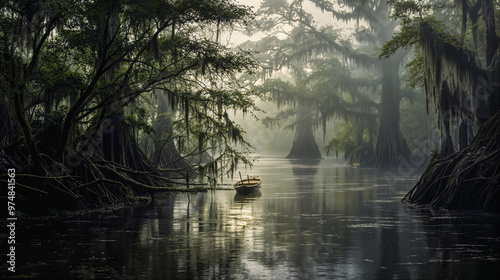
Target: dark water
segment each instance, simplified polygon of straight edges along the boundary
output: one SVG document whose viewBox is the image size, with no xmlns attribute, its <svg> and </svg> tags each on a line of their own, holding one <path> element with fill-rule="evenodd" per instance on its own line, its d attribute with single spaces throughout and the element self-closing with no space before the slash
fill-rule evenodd
<svg viewBox="0 0 500 280">
<path fill-rule="evenodd" d="M 263 158 L 250 170 L 241 173 L 261 176 L 263 180 L 261 192 L 247 197 L 236 195 L 234 191 L 214 191 L 198 194 L 176 194 L 157 201 L 152 205 L 129 208 L 94 220 L 78 220 L 18 227 L 17 275 L 27 278 L 44 279 L 500 279 L 500 217 L 473 213 L 434 212 L 427 209 L 416 209 L 400 203 L 400 199 L 415 184 L 414 180 L 400 178 L 374 170 L 359 169 L 336 165 L 330 160 L 303 163 L 277 158 Z"/>
</svg>

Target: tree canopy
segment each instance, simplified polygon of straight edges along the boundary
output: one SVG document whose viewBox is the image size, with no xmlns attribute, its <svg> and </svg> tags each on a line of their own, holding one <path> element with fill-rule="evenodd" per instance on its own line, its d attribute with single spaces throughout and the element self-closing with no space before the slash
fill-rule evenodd
<svg viewBox="0 0 500 280">
<path fill-rule="evenodd" d="M 202 170 L 214 181 L 224 174 L 233 172 L 238 162 L 251 163 L 247 157 L 234 148 L 235 143 L 247 144 L 243 137 L 243 130 L 228 117 L 227 110 L 242 110 L 248 113 L 254 109 L 254 93 L 239 85 L 237 77 L 240 73 L 252 73 L 257 65 L 247 52 L 230 49 L 221 43 L 221 29 L 246 24 L 253 16 L 249 8 L 226 0 L 206 1 L 148 1 L 134 2 L 118 0 L 112 1 L 41 1 L 3 1 L 0 7 L 1 43 L 1 111 L 10 121 L 2 121 L 3 145 L 9 148 L 10 162 L 19 168 L 19 173 L 35 174 L 27 191 L 43 194 L 37 203 L 48 205 L 60 197 L 70 196 L 73 201 L 114 201 L 116 196 L 155 191 L 181 184 L 171 173 L 176 172 L 186 179 L 184 184 L 192 184 L 188 170 Z M 156 137 L 152 124 L 164 111 L 157 112 L 156 95 L 165 94 L 176 128 L 169 131 L 176 145 L 168 145 L 169 149 L 183 150 L 181 154 L 192 157 L 198 154 L 209 153 L 208 162 L 187 164 L 181 168 L 187 172 L 157 167 L 140 144 L 143 138 Z M 35 178 L 44 178 L 43 182 L 36 182 Z"/>
<path fill-rule="evenodd" d="M 304 1 L 270 1 L 263 1 L 258 13 L 259 17 L 258 26 L 269 36 L 260 41 L 259 50 L 270 54 L 261 61 L 265 70 L 263 74 L 268 75 L 280 69 L 290 69 L 295 72 L 296 63 L 306 69 L 316 69 L 314 77 L 323 79 L 323 83 L 311 82 L 314 78 L 302 78 L 310 84 L 313 92 L 323 92 L 324 98 L 317 101 L 322 105 L 320 123 L 324 124 L 334 116 L 341 117 L 348 120 L 357 119 L 362 116 L 361 112 L 366 113 L 370 110 L 377 110 L 379 115 L 378 129 L 377 133 L 369 133 L 371 137 L 380 139 L 370 139 L 369 143 L 359 144 L 367 149 L 373 144 L 371 156 L 363 157 L 362 165 L 367 166 L 387 168 L 395 168 L 401 160 L 407 160 L 411 153 L 399 127 L 399 105 L 404 91 L 400 88 L 399 65 L 405 53 L 383 61 L 378 59 L 376 46 L 380 47 L 390 38 L 398 23 L 388 18 L 389 7 L 385 1 L 345 1 L 344 5 L 336 5 L 330 1 L 311 1 L 313 5 L 332 17 L 331 23 L 318 23 L 312 14 L 304 8 Z M 348 31 L 333 28 L 337 21 L 357 22 L 355 29 L 346 37 Z M 335 60 L 342 61 L 344 67 L 352 72 L 333 71 L 329 64 Z M 363 125 L 355 125 L 362 133 L 369 125 L 374 126 L 373 122 L 362 121 Z M 345 92 L 351 104 L 337 102 L 343 99 L 337 92 Z M 358 74 L 368 69 L 370 77 Z M 379 75 L 372 75 L 375 68 L 381 70 Z M 285 99 L 276 95 L 278 104 Z M 369 118 L 373 116 L 364 114 Z"/>
</svg>

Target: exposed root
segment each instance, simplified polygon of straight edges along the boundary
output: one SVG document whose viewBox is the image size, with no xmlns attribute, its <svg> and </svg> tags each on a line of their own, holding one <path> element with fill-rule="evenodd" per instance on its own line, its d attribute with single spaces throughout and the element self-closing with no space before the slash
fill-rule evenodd
<svg viewBox="0 0 500 280">
<path fill-rule="evenodd" d="M 130 167 L 111 161 L 105 160 L 94 152 L 91 156 L 81 155 L 82 159 L 78 166 L 71 168 L 48 158 L 44 162 L 47 172 L 45 176 L 29 174 L 29 170 L 16 169 L 16 196 L 18 200 L 18 209 L 27 214 L 41 215 L 47 214 L 50 209 L 65 210 L 75 210 L 97 208 L 107 205 L 115 205 L 130 201 L 139 196 L 153 196 L 158 193 L 177 191 L 203 191 L 207 189 L 206 185 L 189 183 L 193 188 L 182 187 L 187 181 L 173 179 L 173 174 L 178 174 L 181 170 L 156 169 L 151 167 L 151 163 L 146 158 L 140 157 L 134 160 L 141 161 L 140 166 L 145 166 L 144 170 L 136 170 Z M 6 184 L 8 179 L 5 175 L 1 175 L 0 181 Z M 2 165 L 2 168 L 10 168 L 9 165 Z"/>
<path fill-rule="evenodd" d="M 444 157 L 435 156 L 416 185 L 402 200 L 411 203 L 425 205 L 429 205 L 436 208 L 455 209 L 463 210 L 468 209 L 482 210 L 489 212 L 500 212 L 500 128 L 500 111 L 483 126 L 470 146 L 463 150 Z"/>
</svg>

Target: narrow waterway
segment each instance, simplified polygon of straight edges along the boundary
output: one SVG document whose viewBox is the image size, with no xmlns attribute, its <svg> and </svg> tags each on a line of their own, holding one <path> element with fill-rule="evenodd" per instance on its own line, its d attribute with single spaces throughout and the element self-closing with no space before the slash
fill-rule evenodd
<svg viewBox="0 0 500 280">
<path fill-rule="evenodd" d="M 25 225 L 18 229 L 18 274 L 26 278 L 43 279 L 497 279 L 500 274 L 500 216 L 477 213 L 453 213 L 414 208 L 399 202 L 416 180 L 402 178 L 393 173 L 341 166 L 328 159 L 310 162 L 304 162 L 268 157 L 257 161 L 252 170 L 242 170 L 242 174 L 261 176 L 263 180 L 261 191 L 250 196 L 241 196 L 230 190 L 193 194 L 180 193 L 162 198 L 147 206 L 132 207 L 91 220 L 74 220 L 62 222 Z M 227 184 L 235 183 L 236 179 L 223 182 Z"/>
</svg>

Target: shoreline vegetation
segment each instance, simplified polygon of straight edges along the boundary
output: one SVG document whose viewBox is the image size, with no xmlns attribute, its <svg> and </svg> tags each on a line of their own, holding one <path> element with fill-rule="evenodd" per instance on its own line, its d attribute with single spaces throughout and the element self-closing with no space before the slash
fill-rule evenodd
<svg viewBox="0 0 500 280">
<path fill-rule="evenodd" d="M 313 4 L 339 21 L 366 21 L 367 27 L 345 40 L 332 24 L 321 25 L 299 2 L 265 0 L 257 12 L 232 0 L 124 1 L 74 1 L 17 1 L 7 0 L 0 4 L 0 182 L 5 191 L 0 197 L 7 199 L 10 214 L 42 215 L 55 211 L 77 211 L 124 203 L 166 192 L 200 192 L 215 188 L 227 178 L 232 178 L 240 165 L 253 166 L 249 136 L 272 142 L 263 127 L 283 125 L 295 132 L 294 139 L 287 139 L 291 145 L 290 158 L 321 158 L 321 150 L 314 137 L 317 130 L 323 129 L 324 151 L 340 154 L 354 165 L 391 170 L 413 161 L 419 147 L 406 140 L 439 133 L 438 150 L 417 184 L 403 200 L 408 203 L 448 209 L 477 209 L 489 212 L 500 212 L 500 51 L 498 0 L 456 1 L 450 7 L 438 3 L 425 5 L 416 1 L 341 1 L 344 11 L 326 0 Z M 247 42 L 233 49 L 222 37 L 227 33 L 241 31 L 268 34 L 256 42 Z M 239 113 L 262 125 L 249 134 L 230 115 Z M 277 108 L 276 116 L 266 115 L 259 123 L 259 104 L 272 100 Z M 434 124 L 428 127 L 424 111 L 435 116 Z M 416 108 L 412 114 L 401 108 Z M 328 142 L 325 135 L 335 133 Z"/>
<path fill-rule="evenodd" d="M 243 74 L 251 75 L 258 65 L 247 51 L 231 49 L 219 39 L 221 32 L 246 26 L 253 16 L 249 7 L 227 0 L 205 1 L 192 0 L 170 1 L 71 1 L 8 1 L 0 3 L 0 70 L 0 184 L 9 185 L 11 210 L 38 215 L 47 213 L 49 209 L 76 210 L 114 205 L 163 192 L 178 191 L 205 191 L 232 174 L 238 165 L 251 165 L 242 128 L 229 118 L 228 111 L 240 111 L 252 116 L 259 94 L 251 91 L 238 79 Z"/>
</svg>

